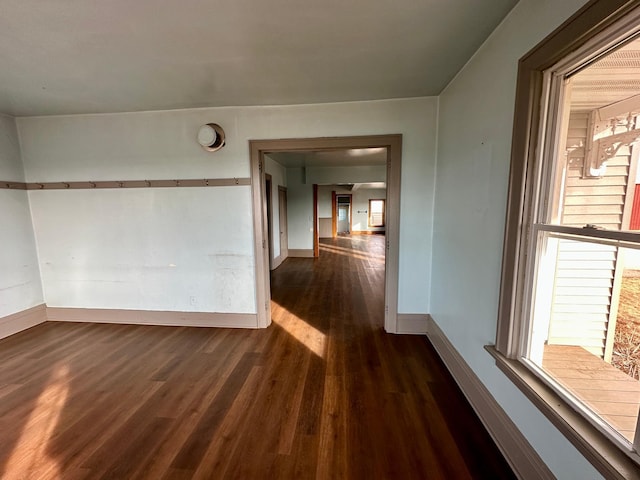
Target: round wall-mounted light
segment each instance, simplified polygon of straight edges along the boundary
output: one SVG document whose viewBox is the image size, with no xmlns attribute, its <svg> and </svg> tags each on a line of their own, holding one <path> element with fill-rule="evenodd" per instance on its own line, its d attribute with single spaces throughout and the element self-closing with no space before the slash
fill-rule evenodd
<svg viewBox="0 0 640 480">
<path fill-rule="evenodd" d="M 225 134 L 223 129 L 217 124 L 211 122 L 200 127 L 197 138 L 199 144 L 207 151 L 214 152 L 225 146 Z"/>
</svg>

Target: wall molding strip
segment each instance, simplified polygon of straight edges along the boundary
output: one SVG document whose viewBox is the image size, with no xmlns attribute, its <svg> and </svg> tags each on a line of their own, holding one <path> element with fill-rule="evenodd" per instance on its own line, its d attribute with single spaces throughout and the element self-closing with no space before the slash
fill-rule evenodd
<svg viewBox="0 0 640 480">
<path fill-rule="evenodd" d="M 98 323 L 130 324 L 141 325 L 202 327 L 237 328 L 257 329 L 257 314 L 201 312 L 161 311 L 108 309 L 78 308 L 46 307 L 46 316 L 48 321 Z"/>
<path fill-rule="evenodd" d="M 26 184 L 27 183 L 16 182 L 4 181 L 0 181 L 0 189 L 26 190 L 27 189 Z"/>
<path fill-rule="evenodd" d="M 46 322 L 47 318 L 46 313 L 46 304 L 42 304 L 31 308 L 0 318 L 0 338 L 4 338 L 42 323 Z"/>
<path fill-rule="evenodd" d="M 165 180 L 134 180 L 112 181 L 82 181 L 60 182 L 30 182 L 26 183 L 22 182 L 0 181 L 0 189 L 27 190 L 58 190 L 81 189 L 105 189 L 128 188 L 152 188 L 185 187 L 207 187 L 230 186 L 246 186 L 251 185 L 251 178 L 224 178 L 222 179 L 187 179 Z"/>
<path fill-rule="evenodd" d="M 541 479 L 552 479 L 556 478 L 514 423 L 469 366 L 433 319 L 429 315 L 427 336 L 465 396 L 480 419 L 518 478 L 526 480 Z"/>
</svg>

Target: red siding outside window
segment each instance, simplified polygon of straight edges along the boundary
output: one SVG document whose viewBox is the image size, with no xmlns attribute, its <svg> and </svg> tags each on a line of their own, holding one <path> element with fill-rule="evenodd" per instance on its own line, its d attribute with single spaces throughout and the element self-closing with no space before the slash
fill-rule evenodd
<svg viewBox="0 0 640 480">
<path fill-rule="evenodd" d="M 630 223 L 630 230 L 640 230 L 640 184 L 636 184 L 635 187 L 634 197 L 631 216 Z"/>
</svg>

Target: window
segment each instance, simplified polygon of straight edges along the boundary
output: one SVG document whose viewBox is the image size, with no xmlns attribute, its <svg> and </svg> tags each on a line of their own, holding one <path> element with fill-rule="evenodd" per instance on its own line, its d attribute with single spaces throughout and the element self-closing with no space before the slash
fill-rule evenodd
<svg viewBox="0 0 640 480">
<path fill-rule="evenodd" d="M 369 199 L 369 212 L 368 223 L 369 227 L 385 227 L 385 199 Z"/>
<path fill-rule="evenodd" d="M 640 277 L 640 234 L 628 232 L 636 180 L 640 134 L 640 39 L 616 45 L 616 49 L 582 68 L 585 60 L 556 66 L 545 72 L 544 84 L 550 107 L 541 129 L 548 141 L 541 148 L 540 166 L 531 184 L 531 193 L 538 198 L 528 219 L 529 235 L 525 240 L 529 251 L 524 281 L 532 286 L 523 299 L 528 308 L 527 323 L 519 354 L 533 368 L 550 377 L 557 387 L 589 415 L 594 415 L 597 424 L 629 448 L 633 447 L 640 404 L 640 329 L 639 289 L 635 279 Z M 635 77 L 637 84 L 628 81 Z"/>
<path fill-rule="evenodd" d="M 640 10 L 634 2 L 593 1 L 520 61 L 518 81 L 499 317 L 495 353 L 499 365 L 605 476 L 638 473 L 640 443 L 639 415 L 640 401 L 640 233 L 631 230 L 634 206 L 640 151 Z"/>
</svg>

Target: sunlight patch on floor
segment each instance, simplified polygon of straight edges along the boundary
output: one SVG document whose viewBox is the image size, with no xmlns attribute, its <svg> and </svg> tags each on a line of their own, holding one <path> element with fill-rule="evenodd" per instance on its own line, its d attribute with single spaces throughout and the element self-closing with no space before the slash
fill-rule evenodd
<svg viewBox="0 0 640 480">
<path fill-rule="evenodd" d="M 69 365 L 60 365 L 53 369 L 50 381 L 39 397 L 27 422 L 24 426 L 15 447 L 6 464 L 5 471 L 10 472 L 24 472 L 27 478 L 62 478 L 58 463 L 52 458 L 48 457 L 46 453 L 48 442 L 55 430 L 67 399 L 69 387 Z"/>
<path fill-rule="evenodd" d="M 289 334 L 317 356 L 321 358 L 326 358 L 327 340 L 327 336 L 308 323 L 277 303 L 277 308 L 281 310 L 280 314 L 273 316 L 273 322 L 280 326 Z"/>
<path fill-rule="evenodd" d="M 383 259 L 385 258 L 384 254 L 377 254 L 370 251 L 359 250 L 352 248 L 343 247 L 336 245 L 332 244 L 320 243 L 320 248 L 330 249 L 332 250 L 341 251 L 349 253 L 355 253 L 359 254 L 368 258 L 371 257 Z"/>
<path fill-rule="evenodd" d="M 355 250 L 331 246 L 320 244 L 320 250 L 329 253 L 351 257 L 360 260 L 367 260 L 371 262 L 380 264 L 384 264 L 385 262 L 384 256 L 369 254 L 371 253 L 362 252 Z"/>
</svg>

